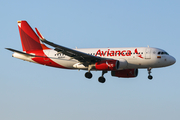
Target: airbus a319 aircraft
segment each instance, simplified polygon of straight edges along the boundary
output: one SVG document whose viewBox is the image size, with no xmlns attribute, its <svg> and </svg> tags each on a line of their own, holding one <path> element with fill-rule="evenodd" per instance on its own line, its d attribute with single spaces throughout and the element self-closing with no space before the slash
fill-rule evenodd
<svg viewBox="0 0 180 120">
<path fill-rule="evenodd" d="M 51 42 L 45 39 L 36 27 L 36 34 L 26 21 L 18 21 L 18 25 L 22 46 L 23 52 L 9 48 L 5 48 L 14 52 L 12 56 L 19 59 L 44 65 L 54 67 L 68 69 L 88 70 L 89 71 L 85 73 L 85 77 L 89 79 L 93 77 L 91 71 L 102 71 L 102 75 L 101 75 L 98 80 L 101 84 L 105 82 L 104 74 L 110 71 L 112 76 L 116 77 L 129 78 L 138 77 L 138 69 L 148 69 L 148 77 L 150 80 L 154 77 L 151 76 L 151 69 L 154 68 L 164 67 L 169 66 L 175 63 L 176 61 L 174 57 L 170 56 L 167 52 L 163 50 L 158 48 L 146 47 L 122 48 L 101 48 L 79 49 L 71 49 Z M 46 44 L 55 48 L 51 49 L 44 44 Z"/>
</svg>

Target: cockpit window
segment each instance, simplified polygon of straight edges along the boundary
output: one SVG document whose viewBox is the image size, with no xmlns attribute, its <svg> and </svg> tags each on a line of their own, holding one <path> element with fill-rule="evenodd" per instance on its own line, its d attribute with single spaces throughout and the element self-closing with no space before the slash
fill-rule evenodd
<svg viewBox="0 0 180 120">
<path fill-rule="evenodd" d="M 165 53 L 166 55 L 170 55 L 166 52 Z"/>
<path fill-rule="evenodd" d="M 163 54 L 168 55 L 170 55 L 166 52 L 158 52 L 158 55 L 165 55 Z"/>
</svg>

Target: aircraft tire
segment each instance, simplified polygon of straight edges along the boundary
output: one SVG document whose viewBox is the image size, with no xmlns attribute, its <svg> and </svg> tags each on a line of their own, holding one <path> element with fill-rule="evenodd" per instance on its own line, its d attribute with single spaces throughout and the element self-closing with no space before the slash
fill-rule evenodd
<svg viewBox="0 0 180 120">
<path fill-rule="evenodd" d="M 90 72 L 86 72 L 85 75 L 86 78 L 91 79 L 92 77 L 92 73 Z"/>
<path fill-rule="evenodd" d="M 150 80 L 154 79 L 153 78 L 153 76 L 149 75 L 148 78 Z"/>
<path fill-rule="evenodd" d="M 99 77 L 98 81 L 101 83 L 105 83 L 106 79 L 103 77 Z"/>
</svg>

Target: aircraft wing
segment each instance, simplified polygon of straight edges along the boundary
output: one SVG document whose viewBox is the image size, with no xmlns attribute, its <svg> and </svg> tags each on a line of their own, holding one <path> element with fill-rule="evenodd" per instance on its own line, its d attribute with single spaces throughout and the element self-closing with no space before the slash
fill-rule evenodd
<svg viewBox="0 0 180 120">
<path fill-rule="evenodd" d="M 87 53 L 82 52 L 72 49 L 59 45 L 56 44 L 49 41 L 45 39 L 41 39 L 42 42 L 47 44 L 55 48 L 54 50 L 57 50 L 55 51 L 60 52 L 72 58 L 77 60 L 82 63 L 86 66 L 90 64 L 95 63 L 102 60 L 106 59 L 108 58 L 103 58 L 87 54 Z"/>
</svg>

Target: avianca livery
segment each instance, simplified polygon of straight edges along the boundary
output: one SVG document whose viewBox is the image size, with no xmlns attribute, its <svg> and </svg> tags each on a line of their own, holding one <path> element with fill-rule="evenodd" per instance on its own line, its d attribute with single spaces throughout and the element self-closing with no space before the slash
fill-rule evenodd
<svg viewBox="0 0 180 120">
<path fill-rule="evenodd" d="M 154 68 L 164 67 L 169 66 L 175 63 L 176 61 L 174 57 L 170 56 L 167 52 L 163 50 L 158 48 L 146 47 L 122 48 L 101 48 L 79 49 L 71 49 L 51 42 L 45 39 L 36 27 L 36 34 L 26 21 L 18 21 L 18 25 L 22 46 L 23 52 L 9 48 L 5 48 L 13 52 L 14 52 L 12 56 L 19 59 L 44 65 L 54 67 L 68 69 L 79 69 L 85 70 L 89 71 L 85 73 L 85 77 L 89 79 L 92 78 L 91 71 L 102 71 L 102 75 L 101 75 L 98 80 L 101 84 L 105 82 L 104 74 L 111 70 L 111 75 L 115 77 L 130 78 L 137 77 L 138 73 L 138 69 L 148 69 L 148 77 L 150 80 L 154 77 L 151 76 L 151 69 Z M 51 45 L 55 49 L 51 49 L 44 44 Z"/>
</svg>

